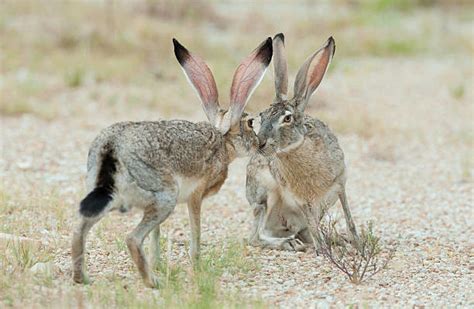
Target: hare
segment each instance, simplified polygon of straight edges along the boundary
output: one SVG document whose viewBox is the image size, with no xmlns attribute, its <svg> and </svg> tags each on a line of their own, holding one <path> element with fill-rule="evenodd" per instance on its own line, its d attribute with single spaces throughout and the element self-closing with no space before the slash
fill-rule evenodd
<svg viewBox="0 0 474 309">
<path fill-rule="evenodd" d="M 297 74 L 294 86 L 294 95 L 292 99 L 287 98 L 288 81 L 287 66 L 284 50 L 284 34 L 277 34 L 273 40 L 275 84 L 276 94 L 273 104 L 261 113 L 255 127 L 258 132 L 259 152 L 252 156 L 247 168 L 247 179 L 246 190 L 247 198 L 254 211 L 254 223 L 249 243 L 259 246 L 288 250 L 304 250 L 306 243 L 314 242 L 314 236 L 308 228 L 308 224 L 317 231 L 321 220 L 326 210 L 340 200 L 348 227 L 353 237 L 357 239 L 356 229 L 347 203 L 345 189 L 346 175 L 343 152 L 338 143 L 337 139 L 327 126 L 321 121 L 304 114 L 305 108 L 311 96 L 319 85 L 330 63 L 335 51 L 335 41 L 331 36 L 324 46 L 307 59 Z"/>
<path fill-rule="evenodd" d="M 244 156 L 258 147 L 258 140 L 249 120 L 242 114 L 249 98 L 262 79 L 272 57 L 272 41 L 270 37 L 257 47 L 237 68 L 234 75 L 230 93 L 230 107 L 227 111 L 220 108 L 215 80 L 209 68 L 202 59 L 192 54 L 176 40 L 173 39 L 175 55 L 191 84 L 197 92 L 209 122 L 194 123 L 183 120 L 170 120 L 143 122 L 129 122 L 117 123 L 103 130 L 94 140 L 89 151 L 87 166 L 87 180 L 90 193 L 81 201 L 79 210 L 81 221 L 73 236 L 72 245 L 73 280 L 78 283 L 85 283 L 84 260 L 86 237 L 92 226 L 113 209 L 126 210 L 132 207 L 142 208 L 144 214 L 142 220 L 128 236 L 126 242 L 133 260 L 145 284 L 150 287 L 158 287 L 158 278 L 153 273 L 143 250 L 143 241 L 151 231 L 152 237 L 150 254 L 153 267 L 159 258 L 159 246 L 160 224 L 167 219 L 178 203 L 187 202 L 191 229 L 190 254 L 193 262 L 198 261 L 200 249 L 200 212 L 202 199 L 219 191 L 227 176 L 228 166 L 237 156 Z"/>
</svg>

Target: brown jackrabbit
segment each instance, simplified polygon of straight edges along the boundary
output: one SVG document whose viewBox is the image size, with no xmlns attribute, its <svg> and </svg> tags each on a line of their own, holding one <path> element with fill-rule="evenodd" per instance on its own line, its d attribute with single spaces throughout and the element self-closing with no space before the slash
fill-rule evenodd
<svg viewBox="0 0 474 309">
<path fill-rule="evenodd" d="M 199 257 L 200 239 L 200 212 L 202 199 L 218 191 L 226 178 L 229 164 L 237 156 L 244 156 L 257 147 L 258 140 L 249 123 L 242 115 L 248 99 L 261 80 L 272 57 L 272 41 L 269 37 L 241 63 L 234 74 L 230 95 L 230 107 L 227 112 L 219 107 L 217 87 L 212 74 L 205 62 L 185 49 L 177 40 L 173 40 L 175 54 L 184 71 L 200 98 L 209 122 L 194 123 L 183 120 L 117 123 L 103 130 L 93 142 L 89 152 L 87 168 L 88 187 L 91 192 L 80 202 L 80 211 L 81 221 L 73 236 L 72 247 L 73 277 L 74 281 L 80 283 L 85 281 L 84 260 L 86 237 L 92 226 L 113 208 L 125 210 L 135 206 L 144 210 L 143 219 L 128 236 L 126 241 L 132 257 L 146 285 L 155 288 L 159 281 L 150 269 L 142 247 L 144 240 L 152 230 L 151 256 L 153 266 L 159 255 L 159 245 L 160 225 L 171 214 L 177 203 L 188 202 L 191 231 L 190 254 L 193 261 Z"/>
<path fill-rule="evenodd" d="M 319 223 L 325 211 L 339 199 L 342 205 L 347 225 L 356 240 L 357 234 L 346 199 L 345 188 L 346 175 L 343 152 L 335 136 L 323 122 L 304 114 L 305 108 L 311 96 L 320 84 L 335 51 L 335 43 L 333 37 L 329 38 L 324 47 L 317 51 L 307 59 L 300 69 L 296 77 L 293 98 L 287 99 L 288 80 L 286 59 L 284 52 L 284 34 L 277 34 L 273 40 L 276 97 L 273 104 L 261 113 L 255 129 L 258 130 L 259 152 L 252 156 L 247 168 L 247 198 L 254 210 L 254 224 L 250 242 L 254 245 L 287 250 L 304 250 L 305 244 L 313 241 L 308 229 L 308 218 L 315 229 L 319 229 Z"/>
</svg>

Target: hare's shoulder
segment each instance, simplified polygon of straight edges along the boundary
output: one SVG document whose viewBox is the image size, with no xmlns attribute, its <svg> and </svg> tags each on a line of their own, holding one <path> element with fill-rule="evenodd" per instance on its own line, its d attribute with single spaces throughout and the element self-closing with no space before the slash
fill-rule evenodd
<svg viewBox="0 0 474 309">
<path fill-rule="evenodd" d="M 338 145 L 338 141 L 337 138 L 331 130 L 326 123 L 316 118 L 312 117 L 306 115 L 304 119 L 304 125 L 306 129 L 306 136 L 317 142 L 323 142 L 326 144 L 333 144 Z"/>
</svg>

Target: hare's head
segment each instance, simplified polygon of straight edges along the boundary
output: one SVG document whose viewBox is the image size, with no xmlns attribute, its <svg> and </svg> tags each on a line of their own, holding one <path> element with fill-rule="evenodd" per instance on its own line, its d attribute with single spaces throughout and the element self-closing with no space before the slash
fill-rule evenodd
<svg viewBox="0 0 474 309">
<path fill-rule="evenodd" d="M 301 67 L 297 74 L 294 86 L 294 93 L 293 98 L 287 99 L 288 85 L 288 80 L 287 65 L 284 50 L 284 38 L 283 34 L 277 34 L 273 40 L 274 60 L 274 68 L 276 96 L 273 104 L 267 109 L 260 113 L 257 126 L 259 126 L 258 132 L 259 146 L 260 151 L 266 154 L 287 152 L 298 147 L 303 143 L 306 130 L 304 124 L 304 111 L 311 96 L 315 91 L 319 85 L 327 69 L 335 51 L 335 41 L 331 36 L 324 46 L 308 58 Z"/>
<path fill-rule="evenodd" d="M 203 60 L 190 52 L 176 40 L 173 39 L 175 54 L 185 73 L 190 83 L 196 91 L 202 103 L 203 108 L 209 120 L 230 142 L 234 148 L 237 156 L 242 156 L 247 154 L 251 151 L 256 150 L 258 146 L 258 140 L 253 128 L 253 119 L 243 112 L 252 93 L 258 85 L 263 77 L 272 57 L 272 39 L 269 38 L 264 41 L 246 58 L 242 61 L 235 71 L 230 92 L 230 97 L 229 110 L 221 109 L 218 99 L 218 92 L 214 78 L 209 68 Z"/>
</svg>

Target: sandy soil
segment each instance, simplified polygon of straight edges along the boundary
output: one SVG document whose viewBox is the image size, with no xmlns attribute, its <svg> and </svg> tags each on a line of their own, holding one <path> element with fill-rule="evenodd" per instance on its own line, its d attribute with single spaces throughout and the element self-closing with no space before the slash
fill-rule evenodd
<svg viewBox="0 0 474 309">
<path fill-rule="evenodd" d="M 247 247 L 247 257 L 260 263 L 259 271 L 236 276 L 225 273 L 221 280 L 223 290 L 236 292 L 243 297 L 257 297 L 272 305 L 290 307 L 358 305 L 381 306 L 474 306 L 474 245 L 472 164 L 463 163 L 472 155 L 472 88 L 460 102 L 450 96 L 447 87 L 432 87 L 457 78 L 472 79 L 470 59 L 361 60 L 354 68 L 353 63 L 340 63 L 349 69 L 330 73 L 310 112 L 324 114 L 330 127 L 340 128 L 340 142 L 345 152 L 349 174 L 347 190 L 355 221 L 361 223 L 371 220 L 384 241 L 399 240 L 397 253 L 387 269 L 361 285 L 353 285 L 337 270 L 312 252 L 299 253 L 276 251 Z M 40 240 L 53 249 L 54 274 L 50 288 L 41 288 L 31 283 L 35 293 L 17 304 L 55 305 L 65 295 L 78 295 L 82 288 L 72 284 L 69 256 L 70 230 L 76 219 L 77 203 L 84 191 L 85 162 L 89 143 L 100 129 L 116 121 L 130 118 L 129 110 L 118 111 L 111 117 L 103 113 L 105 107 L 92 99 L 83 103 L 84 89 L 57 99 L 78 109 L 82 103 L 88 107 L 79 115 L 69 114 L 49 122 L 31 116 L 1 117 L 2 154 L 0 168 L 4 191 L 16 197 L 10 212 L 0 214 L 12 218 L 3 228 L 19 235 Z M 243 241 L 250 230 L 251 213 L 244 194 L 246 160 L 242 159 L 232 163 L 229 178 L 220 192 L 204 203 L 202 237 L 204 248 L 231 240 Z M 89 276 L 105 285 L 109 279 L 118 277 L 124 284 L 137 285 L 141 283 L 126 251 L 116 249 L 116 239 L 122 239 L 140 219 L 140 213 L 112 214 L 102 221 L 90 235 Z M 172 241 L 174 263 L 189 264 L 184 244 L 187 240 L 188 226 L 186 206 L 180 205 L 165 225 L 164 232 Z M 24 210 L 22 202 L 52 190 L 60 202 L 43 205 L 33 201 Z M 140 119 L 159 118 L 159 111 L 144 107 L 136 107 L 132 118 Z M 358 131 L 371 130 L 367 137 L 351 133 L 351 128 Z M 348 129 L 340 121 L 357 110 L 356 116 L 348 116 Z M 76 305 L 85 301 L 79 296 L 68 303 Z M 203 119 L 201 111 L 187 119 Z M 141 294 L 155 293 L 140 286 Z M 338 114 L 339 123 L 331 123 L 334 114 Z M 393 75 L 398 76 L 397 83 L 393 83 Z M 369 122 L 366 129 L 360 122 Z M 454 63 L 460 70 L 453 72 Z"/>
</svg>

